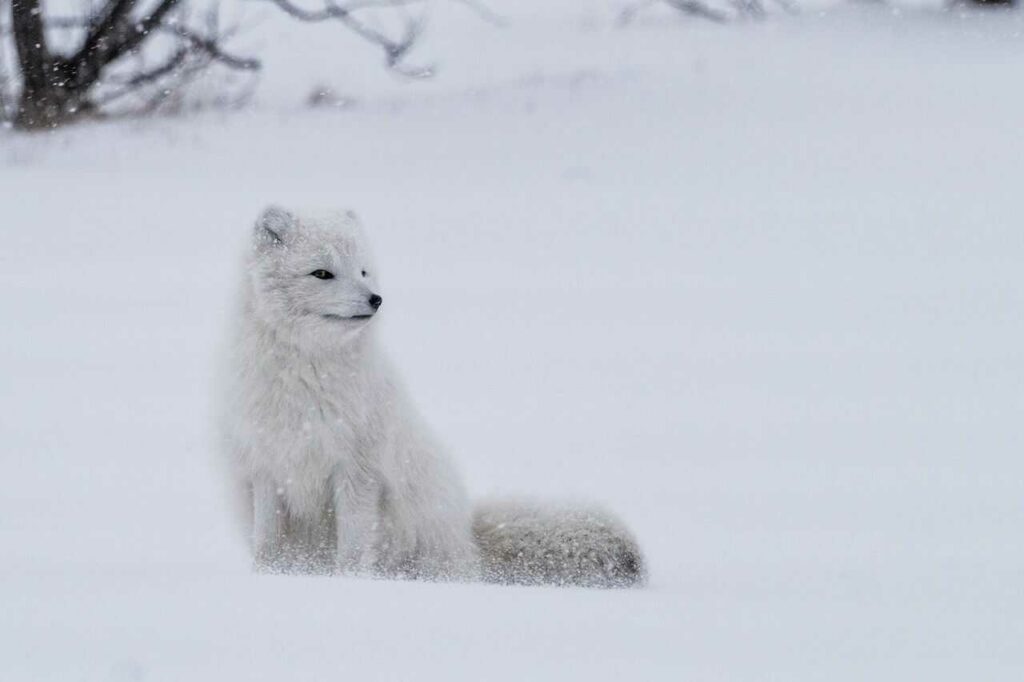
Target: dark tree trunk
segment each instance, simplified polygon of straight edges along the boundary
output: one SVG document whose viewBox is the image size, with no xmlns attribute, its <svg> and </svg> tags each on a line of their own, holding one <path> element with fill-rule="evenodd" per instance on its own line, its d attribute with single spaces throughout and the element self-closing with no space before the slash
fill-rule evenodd
<svg viewBox="0 0 1024 682">
<path fill-rule="evenodd" d="M 54 74 L 61 69 L 54 61 L 48 50 L 44 28 L 44 18 L 39 0 L 11 0 L 11 23 L 20 73 L 22 77 L 22 89 L 18 99 L 15 124 L 21 128 L 32 129 L 51 127 L 68 119 L 64 93 L 59 92 Z"/>
<path fill-rule="evenodd" d="M 56 84 L 49 84 L 45 87 L 31 90 L 24 88 L 18 99 L 13 123 L 18 128 L 24 130 L 42 130 L 51 129 L 72 121 L 93 111 L 91 103 L 76 92 Z"/>
</svg>

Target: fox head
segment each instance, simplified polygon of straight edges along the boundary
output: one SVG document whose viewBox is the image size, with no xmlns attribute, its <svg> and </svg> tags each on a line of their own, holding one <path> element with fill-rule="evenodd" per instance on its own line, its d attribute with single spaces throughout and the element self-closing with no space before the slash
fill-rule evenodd
<svg viewBox="0 0 1024 682">
<path fill-rule="evenodd" d="M 367 327 L 382 304 L 365 236 L 357 217 L 351 212 L 295 212 L 274 205 L 265 209 L 256 221 L 248 268 L 253 314 L 277 331 L 299 342 L 337 344 L 351 340 Z"/>
</svg>

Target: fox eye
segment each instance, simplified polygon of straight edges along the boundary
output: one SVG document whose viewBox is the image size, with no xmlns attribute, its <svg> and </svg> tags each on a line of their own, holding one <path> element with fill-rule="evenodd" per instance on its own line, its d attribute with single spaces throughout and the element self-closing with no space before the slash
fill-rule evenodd
<svg viewBox="0 0 1024 682">
<path fill-rule="evenodd" d="M 308 274 L 312 276 L 322 280 L 329 280 L 334 278 L 334 274 L 328 271 L 322 269 L 318 269 Z"/>
<path fill-rule="evenodd" d="M 361 273 L 362 276 L 365 277 L 367 276 L 367 272 L 366 270 L 362 270 Z"/>
</svg>

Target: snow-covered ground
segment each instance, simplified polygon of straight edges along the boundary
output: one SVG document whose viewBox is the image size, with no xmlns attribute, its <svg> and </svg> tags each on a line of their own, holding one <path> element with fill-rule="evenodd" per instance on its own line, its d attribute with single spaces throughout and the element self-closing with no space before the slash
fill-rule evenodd
<svg viewBox="0 0 1024 682">
<path fill-rule="evenodd" d="M 489 2 L 509 20 L 504 29 L 487 25 L 462 5 L 439 5 L 417 60 L 439 67 L 435 80 L 407 84 L 380 70 L 379 56 L 336 28 L 303 28 L 256 13 L 247 44 L 265 55 L 267 70 L 253 107 L 245 112 L 94 125 L 29 138 L 0 132 L 0 458 L 0 681 L 445 680 L 1012 680 L 1024 674 L 1024 200 L 1023 22 L 1021 15 L 849 6 L 721 27 L 653 11 L 624 29 L 613 27 L 619 3 Z M 228 513 L 211 437 L 216 364 L 250 221 L 266 202 L 353 206 L 372 231 L 382 271 L 384 337 L 426 415 L 462 464 L 471 490 L 604 500 L 630 521 L 649 556 L 651 585 L 633 592 L 254 576 Z M 315 85 L 352 99 L 346 108 L 308 110 L 303 103 Z"/>
</svg>

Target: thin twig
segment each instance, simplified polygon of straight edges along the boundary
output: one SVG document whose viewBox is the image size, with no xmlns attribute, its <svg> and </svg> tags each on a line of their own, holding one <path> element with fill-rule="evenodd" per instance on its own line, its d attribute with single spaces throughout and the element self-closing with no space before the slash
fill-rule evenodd
<svg viewBox="0 0 1024 682">
<path fill-rule="evenodd" d="M 122 79 L 111 76 L 106 79 L 112 83 L 123 85 L 125 90 L 134 90 L 163 78 L 171 74 L 181 67 L 190 55 L 189 49 L 180 48 L 163 63 L 151 69 L 136 72 L 129 77 Z"/>
<path fill-rule="evenodd" d="M 475 0 L 456 0 L 456 1 L 472 10 L 483 20 L 497 27 L 505 28 L 509 23 L 507 18 L 495 12 L 482 3 Z"/>
<path fill-rule="evenodd" d="M 411 0 L 357 0 L 353 5 L 338 5 L 332 0 L 326 0 L 320 10 L 308 10 L 295 4 L 289 0 L 268 0 L 294 18 L 307 23 L 319 23 L 331 20 L 337 20 L 365 40 L 379 46 L 384 50 L 387 65 L 395 71 L 411 77 L 424 77 L 430 74 L 430 69 L 411 69 L 403 66 L 401 62 L 420 36 L 422 29 L 422 21 L 414 20 L 407 22 L 403 36 L 399 39 L 395 40 L 369 26 L 354 15 L 357 11 L 371 7 L 399 6 L 416 3 Z"/>
<path fill-rule="evenodd" d="M 685 14 L 709 20 L 718 23 L 727 23 L 730 18 L 726 13 L 713 9 L 704 4 L 698 0 L 663 0 L 671 7 Z"/>
<path fill-rule="evenodd" d="M 621 27 L 631 23 L 640 12 L 656 4 L 664 4 L 684 14 L 704 19 L 717 23 L 727 23 L 736 18 L 741 17 L 760 19 L 767 15 L 763 0 L 730 0 L 729 4 L 734 9 L 732 13 L 715 8 L 700 0 L 642 0 L 637 3 L 627 7 L 620 13 L 618 22 Z M 790 0 L 774 0 L 782 9 L 790 13 L 796 13 L 796 5 Z"/>
<path fill-rule="evenodd" d="M 173 25 L 175 26 L 162 25 L 157 29 L 162 32 L 169 33 L 177 36 L 196 50 L 204 53 L 214 61 L 233 69 L 252 71 L 262 68 L 260 60 L 253 58 L 240 57 L 224 51 L 219 43 L 228 35 L 224 33 L 213 37 L 202 35 L 183 26 Z"/>
</svg>

